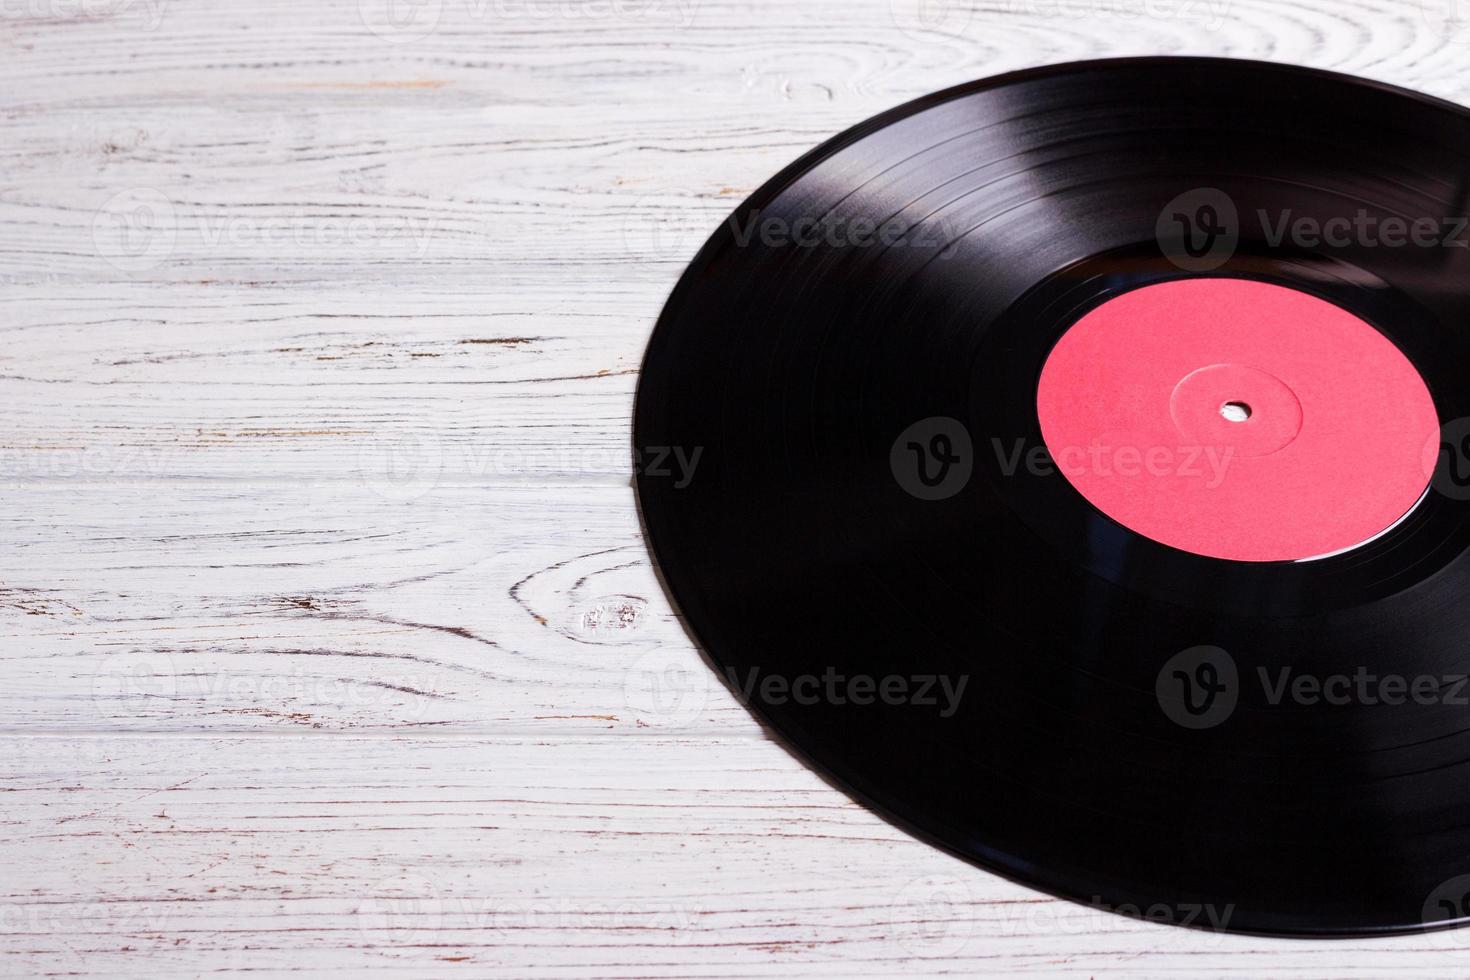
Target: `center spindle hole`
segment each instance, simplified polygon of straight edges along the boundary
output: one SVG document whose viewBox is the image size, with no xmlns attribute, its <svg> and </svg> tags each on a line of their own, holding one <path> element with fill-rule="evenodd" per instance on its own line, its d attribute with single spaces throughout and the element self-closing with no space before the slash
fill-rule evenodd
<svg viewBox="0 0 1470 980">
<path fill-rule="evenodd" d="M 1244 422 L 1252 416 L 1252 409 L 1248 404 L 1240 401 L 1230 401 L 1223 404 L 1219 411 L 1222 417 L 1231 422 Z"/>
</svg>

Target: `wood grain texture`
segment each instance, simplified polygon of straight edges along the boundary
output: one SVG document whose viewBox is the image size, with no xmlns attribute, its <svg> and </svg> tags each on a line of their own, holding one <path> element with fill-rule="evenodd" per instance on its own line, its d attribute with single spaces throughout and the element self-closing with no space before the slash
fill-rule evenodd
<svg viewBox="0 0 1470 980">
<path fill-rule="evenodd" d="M 1335 943 L 1285 942 L 1162 927 L 1050 899 L 938 854 L 858 807 L 771 742 L 702 663 L 649 567 L 630 489 L 629 421 L 639 357 L 668 288 L 704 236 L 752 188 L 816 142 L 888 106 L 980 75 L 1079 58 L 1160 52 L 1255 57 L 1347 71 L 1470 102 L 1470 22 L 1442 0 L 894 0 L 880 3 L 699 0 L 237 0 L 0 0 L 0 801 L 0 972 L 16 975 L 780 976 L 975 973 L 997 976 L 1457 976 L 1470 960 L 1462 934 Z"/>
</svg>

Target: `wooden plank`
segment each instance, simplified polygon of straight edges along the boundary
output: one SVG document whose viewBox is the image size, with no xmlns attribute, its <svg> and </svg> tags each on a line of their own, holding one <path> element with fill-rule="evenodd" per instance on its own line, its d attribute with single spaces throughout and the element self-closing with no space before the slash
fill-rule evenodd
<svg viewBox="0 0 1470 980">
<path fill-rule="evenodd" d="M 274 730 L 574 733 L 682 729 L 755 735 L 756 727 L 695 651 L 657 582 L 640 539 L 631 487 L 436 489 L 408 502 L 332 483 L 309 488 L 71 488 L 61 493 L 45 485 L 0 494 L 0 669 L 0 728 L 9 731 L 225 732 Z"/>
<path fill-rule="evenodd" d="M 878 975 L 906 972 L 1067 976 L 1444 976 L 1463 968 L 1465 951 L 1436 936 L 1324 944 L 1230 936 L 1147 923 L 1036 894 L 964 865 L 892 829 L 759 741 L 674 738 L 396 738 L 280 734 L 254 737 L 123 736 L 7 738 L 0 848 L 6 854 L 1 951 L 26 973 L 112 974 L 137 961 L 152 975 L 246 972 L 285 976 L 303 972 L 631 976 Z"/>
</svg>

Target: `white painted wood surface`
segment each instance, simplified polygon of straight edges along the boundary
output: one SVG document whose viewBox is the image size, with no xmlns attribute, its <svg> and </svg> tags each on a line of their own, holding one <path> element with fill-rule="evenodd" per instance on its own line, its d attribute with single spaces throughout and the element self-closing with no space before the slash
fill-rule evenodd
<svg viewBox="0 0 1470 980">
<path fill-rule="evenodd" d="M 111 977 L 222 974 L 727 976 L 928 973 L 1095 976 L 1461 976 L 1470 966 L 1465 934 L 1329 943 L 1227 937 L 1142 923 L 1051 900 L 936 853 L 858 807 L 771 743 L 702 665 L 656 582 L 638 533 L 627 448 L 636 366 L 653 321 L 683 262 L 737 200 L 807 147 L 874 112 L 947 85 L 1028 65 L 1116 54 L 1195 53 L 1292 61 L 1362 74 L 1470 102 L 1470 8 L 1455 20 L 1452 0 L 802 0 L 323 0 L 0 0 L 0 931 L 0 973 Z"/>
</svg>

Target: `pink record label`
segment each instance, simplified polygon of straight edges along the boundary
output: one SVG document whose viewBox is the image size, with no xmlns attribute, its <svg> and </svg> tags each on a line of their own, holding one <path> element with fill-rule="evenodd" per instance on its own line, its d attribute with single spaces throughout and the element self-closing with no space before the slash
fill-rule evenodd
<svg viewBox="0 0 1470 980">
<path fill-rule="evenodd" d="M 1091 504 L 1115 521 L 1155 541 L 1204 556 L 1245 561 L 1298 560 L 1324 556 L 1362 544 L 1390 528 L 1413 508 L 1427 489 L 1437 447 L 1438 414 L 1422 378 L 1396 346 L 1365 321 L 1326 301 L 1286 287 L 1239 279 L 1200 278 L 1150 285 L 1111 299 L 1085 315 L 1064 334 L 1045 362 L 1036 399 L 1042 434 L 1053 463 Z"/>
</svg>

